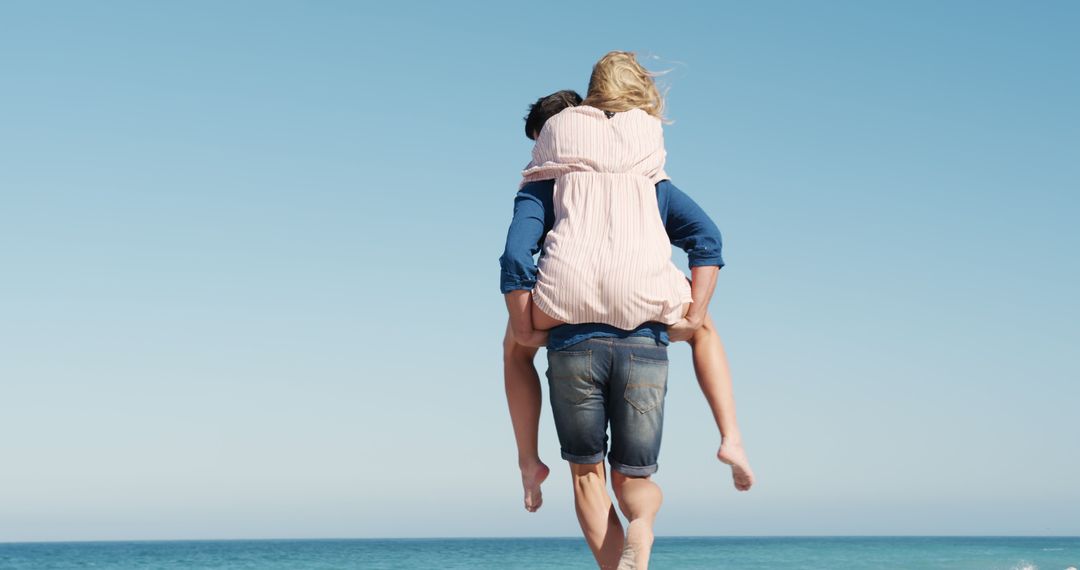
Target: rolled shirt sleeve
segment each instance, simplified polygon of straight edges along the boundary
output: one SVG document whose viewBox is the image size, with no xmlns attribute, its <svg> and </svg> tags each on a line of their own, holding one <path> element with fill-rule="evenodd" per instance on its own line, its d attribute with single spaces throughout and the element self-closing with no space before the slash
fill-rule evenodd
<svg viewBox="0 0 1080 570">
<path fill-rule="evenodd" d="M 671 243 L 687 253 L 690 267 L 705 266 L 713 266 L 724 267 L 724 262 L 721 254 L 722 246 L 722 236 L 717 226 L 697 203 L 668 180 L 663 180 L 657 186 L 660 209 L 663 221 Z"/>
<path fill-rule="evenodd" d="M 500 289 L 503 294 L 516 290 L 532 290 L 535 285 L 537 273 L 537 267 L 534 257 L 541 249 L 544 237 L 553 224 L 554 220 L 553 194 L 554 186 L 553 179 L 527 183 L 518 192 L 514 200 L 513 217 L 507 235 L 504 251 L 500 258 L 501 272 Z"/>
</svg>

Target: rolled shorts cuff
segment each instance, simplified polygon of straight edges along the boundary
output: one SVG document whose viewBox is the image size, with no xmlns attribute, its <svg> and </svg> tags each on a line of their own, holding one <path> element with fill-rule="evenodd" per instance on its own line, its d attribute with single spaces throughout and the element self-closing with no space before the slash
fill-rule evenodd
<svg viewBox="0 0 1080 570">
<path fill-rule="evenodd" d="M 570 463 L 581 464 L 593 464 L 602 462 L 605 456 L 605 452 L 601 451 L 590 455 L 576 455 L 563 451 L 561 451 L 562 458 Z"/>
<path fill-rule="evenodd" d="M 628 466 L 609 459 L 612 470 L 617 471 L 628 476 L 639 477 L 652 475 L 658 471 L 658 464 L 654 464 L 646 466 Z"/>
</svg>

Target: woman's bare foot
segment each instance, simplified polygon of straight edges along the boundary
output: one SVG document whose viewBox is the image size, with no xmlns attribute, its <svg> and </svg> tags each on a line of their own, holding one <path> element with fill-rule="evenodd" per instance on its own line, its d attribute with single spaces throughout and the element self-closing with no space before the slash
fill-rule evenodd
<svg viewBox="0 0 1080 570">
<path fill-rule="evenodd" d="M 717 454 L 718 459 L 722 462 L 731 466 L 734 483 L 735 488 L 740 491 L 746 491 L 750 489 L 754 482 L 754 476 L 752 471 L 745 451 L 740 443 L 724 441 L 721 446 Z"/>
<path fill-rule="evenodd" d="M 618 565 L 618 570 L 647 570 L 652 546 L 654 537 L 650 522 L 645 519 L 635 519 L 628 524 L 625 544 L 622 557 Z"/>
<path fill-rule="evenodd" d="M 550 471 L 548 467 L 541 461 L 538 458 L 535 462 L 519 463 L 524 491 L 524 499 L 525 509 L 530 512 L 535 512 L 542 506 L 542 500 L 541 485 L 548 476 Z"/>
</svg>

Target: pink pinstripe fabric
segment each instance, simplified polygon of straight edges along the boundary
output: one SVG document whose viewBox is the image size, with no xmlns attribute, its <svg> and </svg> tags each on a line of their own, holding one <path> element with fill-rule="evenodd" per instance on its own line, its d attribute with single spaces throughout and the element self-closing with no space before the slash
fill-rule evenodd
<svg viewBox="0 0 1080 570">
<path fill-rule="evenodd" d="M 670 243 L 659 215 L 654 184 L 668 177 L 663 169 L 666 155 L 661 121 L 638 109 L 619 113 L 609 120 L 600 109 L 582 105 L 561 111 L 546 123 L 534 147 L 533 159 L 523 172 L 523 184 L 534 180 L 555 179 L 554 199 L 555 223 L 546 238 L 532 299 L 540 310 L 566 323 L 603 323 L 629 330 L 649 321 L 671 324 L 682 318 L 691 300 L 690 289 L 684 274 L 672 263 Z"/>
</svg>

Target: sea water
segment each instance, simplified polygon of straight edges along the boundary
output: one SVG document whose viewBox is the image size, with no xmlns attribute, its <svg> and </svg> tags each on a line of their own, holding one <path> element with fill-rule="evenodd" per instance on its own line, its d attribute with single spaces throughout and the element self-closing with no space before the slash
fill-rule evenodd
<svg viewBox="0 0 1080 570">
<path fill-rule="evenodd" d="M 0 570 L 92 568 L 96 570 L 133 569 L 286 569 L 293 570 L 350 568 L 375 569 L 587 569 L 596 567 L 582 538 L 494 538 L 490 539 L 364 539 L 180 541 L 0 543 Z M 657 537 L 650 565 L 653 569 L 774 569 L 787 568 L 843 570 L 849 569 L 1060 570 L 1080 566 L 1080 538 L 1046 537 L 759 537 L 747 538 Z"/>
</svg>

